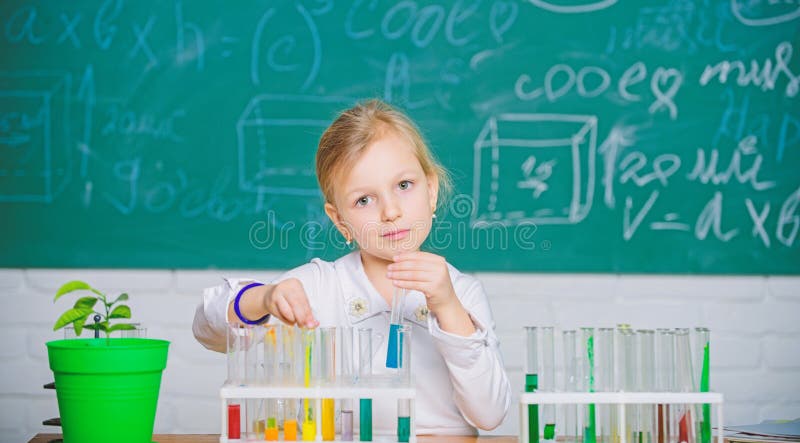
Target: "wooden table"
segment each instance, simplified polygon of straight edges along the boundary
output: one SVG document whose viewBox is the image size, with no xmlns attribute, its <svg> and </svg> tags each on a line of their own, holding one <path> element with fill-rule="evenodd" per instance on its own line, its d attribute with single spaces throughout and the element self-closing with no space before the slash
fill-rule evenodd
<svg viewBox="0 0 800 443">
<path fill-rule="evenodd" d="M 416 438 L 418 443 L 504 443 L 517 443 L 518 439 L 516 436 L 496 436 L 472 437 L 450 436 L 420 436 Z M 157 434 L 152 437 L 154 441 L 160 443 L 219 443 L 219 435 L 215 434 L 186 434 L 182 435 L 166 434 Z M 60 442 L 61 434 L 38 434 L 27 443 L 48 443 L 55 440 Z"/>
</svg>

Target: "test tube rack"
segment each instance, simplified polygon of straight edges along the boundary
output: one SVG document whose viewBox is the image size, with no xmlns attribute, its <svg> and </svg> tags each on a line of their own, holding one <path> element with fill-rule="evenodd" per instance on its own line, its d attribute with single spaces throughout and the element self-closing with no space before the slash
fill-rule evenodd
<svg viewBox="0 0 800 443">
<path fill-rule="evenodd" d="M 626 443 L 626 416 L 625 411 L 626 405 L 689 404 L 707 404 L 716 406 L 716 427 L 719 431 L 724 428 L 723 415 L 723 397 L 722 393 L 702 392 L 536 392 L 532 393 L 521 393 L 520 398 L 520 426 L 519 443 L 529 443 L 528 426 L 528 416 L 526 412 L 527 405 L 571 405 L 610 404 L 618 406 L 618 425 L 619 443 Z M 723 443 L 724 439 L 721 431 L 716 435 L 717 443 Z"/>
<path fill-rule="evenodd" d="M 245 326 L 232 325 L 228 330 L 228 378 L 220 390 L 222 429 L 220 443 L 251 441 L 280 440 L 280 427 L 277 417 L 266 417 L 264 434 L 259 429 L 261 420 L 255 417 L 260 414 L 259 404 L 264 403 L 264 411 L 276 400 L 297 400 L 303 403 L 303 427 L 288 435 L 307 441 L 355 441 L 346 439 L 389 442 L 394 441 L 416 442 L 415 404 L 416 392 L 411 375 L 410 327 L 404 326 L 397 329 L 398 338 L 397 359 L 401 364 L 385 373 L 376 374 L 372 369 L 372 329 L 362 329 L 327 327 L 305 330 L 283 325 Z M 337 434 L 335 423 L 345 424 L 344 418 L 335 418 L 336 410 L 334 402 L 350 399 L 353 407 L 358 399 L 359 409 L 363 400 L 382 402 L 394 400 L 397 405 L 398 419 L 396 433 L 384 436 L 371 431 L 371 424 L 363 429 L 363 434 L 343 427 Z M 240 418 L 244 402 L 244 427 L 239 417 L 238 429 L 229 423 L 238 408 Z M 363 411 L 369 419 L 366 423 L 371 423 L 371 408 Z M 356 353 L 354 332 L 358 332 L 358 353 Z M 288 431 L 284 427 L 283 432 L 284 442 Z M 231 409 L 237 403 L 240 407 Z M 341 340 L 337 346 L 337 336 Z"/>
<path fill-rule="evenodd" d="M 412 386 L 405 386 L 394 383 L 391 379 L 384 380 L 377 378 L 368 385 L 343 385 L 300 387 L 266 386 L 237 386 L 225 385 L 220 389 L 221 405 L 221 417 L 222 429 L 220 437 L 220 443 L 246 442 L 248 439 L 228 439 L 227 406 L 231 400 L 265 399 L 311 399 L 315 401 L 316 410 L 321 410 L 322 399 L 350 399 L 369 398 L 375 400 L 408 400 L 410 404 L 410 430 L 409 443 L 417 442 L 416 436 L 415 409 L 416 389 Z M 382 435 L 373 435 L 371 442 L 397 442 L 396 436 Z M 322 427 L 317 425 L 315 442 L 322 442 Z M 337 437 L 334 441 L 345 442 L 358 442 L 354 434 L 354 440 L 341 440 Z"/>
</svg>

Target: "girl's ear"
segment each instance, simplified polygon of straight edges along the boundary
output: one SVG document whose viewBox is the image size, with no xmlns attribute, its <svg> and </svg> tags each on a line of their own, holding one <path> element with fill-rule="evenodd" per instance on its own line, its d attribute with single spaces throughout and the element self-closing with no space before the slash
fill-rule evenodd
<svg viewBox="0 0 800 443">
<path fill-rule="evenodd" d="M 336 208 L 332 203 L 326 202 L 324 206 L 324 210 L 326 214 L 343 236 L 347 239 L 351 239 L 350 235 L 345 226 Z"/>
<path fill-rule="evenodd" d="M 437 174 L 433 174 L 429 177 L 427 177 L 428 185 L 429 199 L 431 203 L 431 211 L 434 212 L 437 206 L 438 198 L 439 184 L 439 180 Z"/>
</svg>

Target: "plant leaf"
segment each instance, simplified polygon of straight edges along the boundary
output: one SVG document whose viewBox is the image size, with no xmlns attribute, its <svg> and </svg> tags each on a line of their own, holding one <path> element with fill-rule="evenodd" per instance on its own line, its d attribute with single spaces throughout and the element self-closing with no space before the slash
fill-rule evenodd
<svg viewBox="0 0 800 443">
<path fill-rule="evenodd" d="M 91 286 L 86 283 L 82 281 L 75 280 L 67 283 L 61 286 L 57 292 L 54 298 L 54 302 L 64 295 L 71 292 L 78 290 L 92 290 Z"/>
<path fill-rule="evenodd" d="M 130 298 L 129 297 L 127 293 L 123 293 L 117 297 L 117 299 L 111 304 L 116 304 L 117 302 L 126 301 Z"/>
<path fill-rule="evenodd" d="M 121 324 L 116 324 L 109 328 L 108 332 L 109 334 L 117 330 L 135 330 L 136 326 L 132 324 L 128 324 L 120 323 Z"/>
<path fill-rule="evenodd" d="M 126 305 L 117 305 L 109 315 L 109 319 L 120 318 L 131 318 L 131 313 L 130 308 Z"/>
<path fill-rule="evenodd" d="M 108 332 L 108 324 L 107 320 L 102 322 L 96 323 L 88 323 L 84 325 L 85 330 L 86 329 L 93 330 L 101 329 L 99 330 Z"/>
<path fill-rule="evenodd" d="M 61 315 L 54 325 L 53 330 L 55 331 L 62 328 L 68 324 L 72 323 L 79 319 L 88 317 L 89 314 L 93 313 L 93 310 L 90 308 L 72 308 Z"/>
<path fill-rule="evenodd" d="M 83 317 L 76 320 L 73 323 L 74 328 L 76 336 L 80 336 L 84 327 L 84 325 L 85 321 L 88 316 L 87 314 L 87 317 Z"/>
<path fill-rule="evenodd" d="M 74 306 L 74 308 L 93 308 L 97 301 L 97 298 L 89 296 L 85 297 L 83 297 L 77 300 Z"/>
<path fill-rule="evenodd" d="M 106 297 L 105 294 L 93 288 L 89 288 L 90 291 L 100 296 L 102 300 L 106 301 Z"/>
</svg>

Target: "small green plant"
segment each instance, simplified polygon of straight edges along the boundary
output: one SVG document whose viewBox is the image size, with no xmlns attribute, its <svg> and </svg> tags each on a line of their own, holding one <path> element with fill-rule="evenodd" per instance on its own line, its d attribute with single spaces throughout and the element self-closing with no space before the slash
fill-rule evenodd
<svg viewBox="0 0 800 443">
<path fill-rule="evenodd" d="M 94 330 L 98 329 L 105 332 L 107 338 L 113 332 L 119 330 L 133 330 L 137 328 L 133 325 L 126 323 L 118 323 L 110 325 L 111 319 L 131 319 L 131 307 L 120 303 L 128 300 L 128 293 L 122 293 L 113 301 L 109 302 L 106 295 L 83 281 L 74 280 L 64 284 L 57 292 L 54 298 L 54 303 L 62 296 L 75 291 L 86 290 L 96 294 L 92 296 L 85 296 L 78 299 L 72 308 L 63 313 L 56 322 L 53 328 L 54 332 L 70 324 L 74 325 L 75 334 L 79 337 L 84 329 Z M 90 318 L 94 314 L 98 314 L 102 321 L 96 323 Z M 102 313 L 95 310 L 98 300 L 102 305 Z"/>
</svg>

